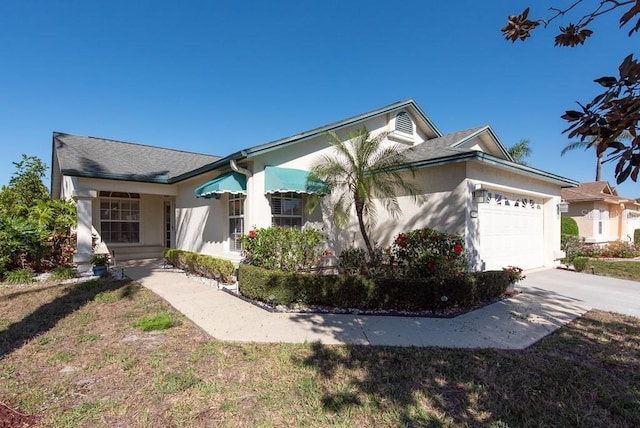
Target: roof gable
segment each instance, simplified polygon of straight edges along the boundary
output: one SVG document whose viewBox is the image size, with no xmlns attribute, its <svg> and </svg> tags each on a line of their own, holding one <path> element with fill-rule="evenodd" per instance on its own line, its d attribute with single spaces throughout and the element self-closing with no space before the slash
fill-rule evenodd
<svg viewBox="0 0 640 428">
<path fill-rule="evenodd" d="M 217 161 L 221 157 L 111 140 L 100 138 L 76 136 L 62 133 L 54 132 L 53 137 L 53 154 L 57 159 L 60 171 L 63 175 L 158 183 L 169 183 L 177 181 L 183 176 L 196 169 Z"/>
<path fill-rule="evenodd" d="M 482 126 L 449 134 L 428 140 L 411 148 L 406 149 L 403 153 L 407 160 L 412 163 L 417 162 L 421 162 L 442 157 L 473 153 L 474 152 L 484 152 L 499 158 L 511 161 L 513 160 L 497 138 L 489 126 Z"/>
<path fill-rule="evenodd" d="M 506 160 L 513 161 L 513 159 L 490 126 L 487 125 L 467 131 L 473 131 L 459 140 L 458 142 L 454 143 L 453 147 L 464 149 L 470 149 L 484 152 Z"/>
<path fill-rule="evenodd" d="M 607 181 L 598 181 L 596 182 L 589 182 L 581 183 L 577 188 L 562 189 L 562 198 L 569 202 L 585 202 L 594 201 L 592 202 L 602 201 L 612 203 L 630 202 L 632 200 L 618 196 L 616 189 L 611 187 Z"/>
<path fill-rule="evenodd" d="M 283 149 L 292 145 L 297 144 L 331 131 L 337 131 L 344 128 L 362 123 L 370 119 L 383 115 L 395 112 L 408 111 L 421 129 L 437 137 L 443 136 L 441 132 L 419 106 L 412 99 L 394 103 L 381 108 L 335 122 L 291 136 L 241 150 L 223 158 L 208 168 L 215 169 L 229 165 L 229 160 L 235 160 L 254 157 L 275 150 Z"/>
</svg>

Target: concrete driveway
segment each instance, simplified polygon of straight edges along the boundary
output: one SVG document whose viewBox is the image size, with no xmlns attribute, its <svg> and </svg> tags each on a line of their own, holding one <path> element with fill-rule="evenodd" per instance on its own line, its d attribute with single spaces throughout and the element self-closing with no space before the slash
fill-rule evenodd
<svg viewBox="0 0 640 428">
<path fill-rule="evenodd" d="M 622 314 L 640 317 L 640 282 L 612 278 L 557 269 L 543 270 L 530 273 L 518 288 L 526 293 L 542 296 L 568 299 L 579 305 Z"/>
</svg>

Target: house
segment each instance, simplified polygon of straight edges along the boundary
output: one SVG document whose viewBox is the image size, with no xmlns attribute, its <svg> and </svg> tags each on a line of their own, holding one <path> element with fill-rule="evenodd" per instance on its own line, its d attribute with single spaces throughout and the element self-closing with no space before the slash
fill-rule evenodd
<svg viewBox="0 0 640 428">
<path fill-rule="evenodd" d="M 640 204 L 634 200 L 619 196 L 615 188 L 611 187 L 607 181 L 581 183 L 577 188 L 563 188 L 561 194 L 563 199 L 568 205 L 568 212 L 561 214 L 575 219 L 577 223 L 580 237 L 585 239 L 585 243 L 602 244 L 618 240 L 634 242 L 634 230 L 640 227 Z"/>
<path fill-rule="evenodd" d="M 338 254 L 342 248 L 362 244 L 355 217 L 347 229 L 339 230 L 331 224 L 330 201 L 335 193 L 323 197 L 325 202 L 309 216 L 302 209 L 305 199 L 317 191 L 306 184 L 307 173 L 320 156 L 331 151 L 326 133 L 332 131 L 346 140 L 350 132 L 366 127 L 372 134 L 388 132 L 385 144 L 397 144 L 415 169 L 415 182 L 424 192 L 427 202 L 417 207 L 409 196 L 399 195 L 399 203 L 403 211 L 401 218 L 390 218 L 382 208 L 370 238 L 381 246 L 390 245 L 398 233 L 428 226 L 464 236 L 470 259 L 477 268 L 496 269 L 509 265 L 531 268 L 554 265 L 560 256 L 560 215 L 558 211 L 562 188 L 577 186 L 575 181 L 544 171 L 515 163 L 490 127 L 484 126 L 444 135 L 413 100 L 396 103 L 289 137 L 244 149 L 224 156 L 212 156 L 97 138 L 53 133 L 52 197 L 76 199 L 78 209 L 78 263 L 86 263 L 92 250 L 92 239 L 104 242 L 117 259 L 159 257 L 163 248 L 170 247 L 223 257 L 237 262 L 241 260 L 239 237 L 252 229 L 277 225 L 285 227 L 315 227 L 327 233 L 327 248 Z"/>
</svg>

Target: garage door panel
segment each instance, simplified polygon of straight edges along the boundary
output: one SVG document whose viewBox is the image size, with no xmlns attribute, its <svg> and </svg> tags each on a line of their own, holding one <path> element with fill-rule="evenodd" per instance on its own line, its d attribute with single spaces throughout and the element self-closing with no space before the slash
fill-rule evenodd
<svg viewBox="0 0 640 428">
<path fill-rule="evenodd" d="M 479 226 L 479 238 L 480 256 L 485 265 L 485 269 L 500 269 L 509 265 L 513 265 L 528 269 L 542 266 L 544 262 L 544 232 L 543 212 L 539 203 L 531 200 L 528 204 L 523 204 L 513 197 L 509 198 L 501 195 L 500 199 L 491 203 L 479 204 L 478 214 Z"/>
</svg>

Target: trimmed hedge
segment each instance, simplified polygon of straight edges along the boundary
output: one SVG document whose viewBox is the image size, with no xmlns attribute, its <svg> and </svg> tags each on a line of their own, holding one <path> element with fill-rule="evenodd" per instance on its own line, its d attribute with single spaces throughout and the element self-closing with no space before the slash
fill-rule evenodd
<svg viewBox="0 0 640 428">
<path fill-rule="evenodd" d="M 224 283 L 232 282 L 235 271 L 235 267 L 231 261 L 197 253 L 168 248 L 164 250 L 164 256 L 167 262 L 171 264 L 177 268 L 185 270 L 196 275 L 217 280 Z"/>
<path fill-rule="evenodd" d="M 580 272 L 584 271 L 587 267 L 587 263 L 588 265 L 589 258 L 585 257 L 577 257 L 573 259 L 573 263 L 574 269 L 578 272 Z"/>
<path fill-rule="evenodd" d="M 493 271 L 465 274 L 445 280 L 434 278 L 411 279 L 383 278 L 370 279 L 360 275 L 321 275 L 273 271 L 250 265 L 241 264 L 239 268 L 239 287 L 242 295 L 253 300 L 281 305 L 303 304 L 328 306 L 340 308 L 356 308 L 366 310 L 399 310 L 416 311 L 427 310 L 436 311 L 451 307 L 468 307 L 497 297 L 504 293 L 508 285 L 508 274 L 503 271 Z"/>
<path fill-rule="evenodd" d="M 561 216 L 561 235 L 579 236 L 579 229 L 577 223 L 575 219 L 571 217 Z"/>
</svg>

